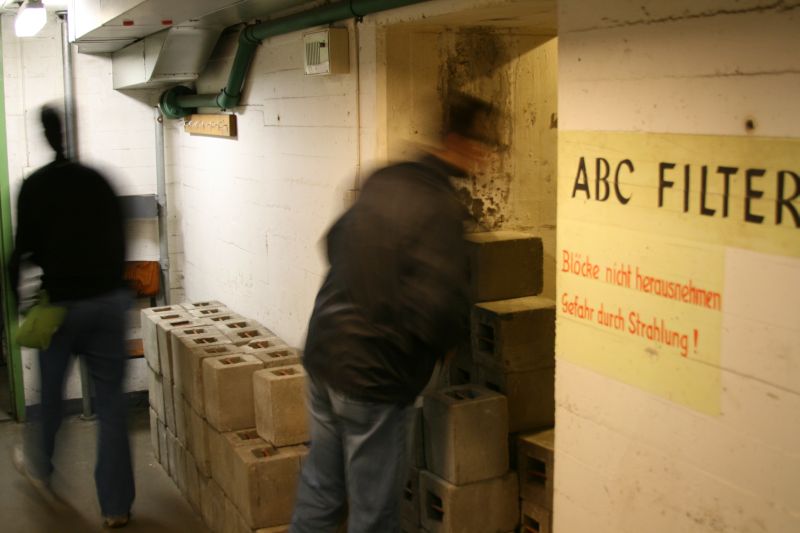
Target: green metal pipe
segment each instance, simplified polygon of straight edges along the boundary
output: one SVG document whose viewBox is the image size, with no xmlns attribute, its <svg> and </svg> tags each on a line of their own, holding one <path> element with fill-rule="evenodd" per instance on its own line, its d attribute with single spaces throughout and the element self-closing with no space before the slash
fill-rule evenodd
<svg viewBox="0 0 800 533">
<path fill-rule="evenodd" d="M 328 24 L 352 17 L 361 17 L 382 11 L 419 3 L 425 0 L 348 0 L 330 4 L 282 18 L 246 27 L 240 33 L 239 44 L 226 86 L 220 93 L 197 95 L 181 86 L 171 88 L 161 95 L 161 111 L 167 118 L 178 118 L 189 115 L 198 107 L 218 107 L 222 109 L 229 109 L 238 106 L 244 83 L 257 47 L 264 39 L 316 26 Z"/>
</svg>

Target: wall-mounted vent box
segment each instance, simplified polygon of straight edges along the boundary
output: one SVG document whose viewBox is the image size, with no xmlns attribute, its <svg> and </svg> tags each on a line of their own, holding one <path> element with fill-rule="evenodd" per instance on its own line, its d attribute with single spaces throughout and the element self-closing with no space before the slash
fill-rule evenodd
<svg viewBox="0 0 800 533">
<path fill-rule="evenodd" d="M 344 28 L 329 28 L 322 30 L 304 34 L 305 60 L 305 75 L 318 75 L 341 74 L 349 72 L 349 43 L 348 30 Z"/>
</svg>

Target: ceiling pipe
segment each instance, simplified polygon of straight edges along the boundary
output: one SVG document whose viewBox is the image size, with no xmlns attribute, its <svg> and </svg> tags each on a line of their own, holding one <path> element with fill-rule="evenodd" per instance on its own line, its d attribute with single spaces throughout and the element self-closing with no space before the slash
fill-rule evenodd
<svg viewBox="0 0 800 533">
<path fill-rule="evenodd" d="M 289 16 L 245 27 L 240 33 L 239 44 L 228 79 L 227 85 L 217 94 L 196 94 L 190 89 L 184 86 L 177 86 L 167 90 L 161 95 L 159 106 L 165 117 L 174 119 L 184 117 L 192 113 L 199 107 L 216 107 L 222 109 L 230 109 L 239 105 L 243 87 L 249 68 L 258 45 L 267 38 L 313 27 L 328 24 L 353 17 L 360 18 L 378 12 L 419 3 L 425 0 L 348 0 L 326 5 Z"/>
</svg>

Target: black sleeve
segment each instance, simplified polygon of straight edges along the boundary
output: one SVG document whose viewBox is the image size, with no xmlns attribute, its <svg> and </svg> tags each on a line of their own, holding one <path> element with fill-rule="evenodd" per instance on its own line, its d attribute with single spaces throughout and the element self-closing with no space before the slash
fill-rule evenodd
<svg viewBox="0 0 800 533">
<path fill-rule="evenodd" d="M 401 278 L 400 296 L 401 322 L 407 334 L 442 355 L 457 344 L 466 330 L 469 309 L 467 291 L 467 280 L 465 254 L 461 221 L 447 212 L 439 211 L 424 220 L 417 238 L 408 247 L 405 258 L 407 265 Z"/>
<path fill-rule="evenodd" d="M 17 201 L 17 229 L 14 247 L 9 262 L 9 280 L 15 300 L 19 305 L 19 284 L 21 261 L 24 255 L 33 251 L 33 246 L 32 209 L 31 202 L 30 181 L 24 180 Z"/>
</svg>

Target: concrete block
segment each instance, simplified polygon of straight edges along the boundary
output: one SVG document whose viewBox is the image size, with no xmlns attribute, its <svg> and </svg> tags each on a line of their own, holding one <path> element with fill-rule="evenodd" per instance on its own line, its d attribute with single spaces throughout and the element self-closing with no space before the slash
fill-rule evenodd
<svg viewBox="0 0 800 533">
<path fill-rule="evenodd" d="M 205 415 L 202 376 L 202 362 L 204 358 L 231 354 L 234 350 L 229 349 L 230 341 L 220 334 L 218 330 L 210 326 L 205 326 L 172 333 L 172 339 L 174 366 L 177 370 L 175 375 L 177 388 L 201 416 Z M 203 329 L 204 333 L 189 333 Z"/>
<path fill-rule="evenodd" d="M 174 467 L 174 479 L 177 486 L 182 493 L 186 493 L 187 487 L 186 475 L 187 469 L 187 449 L 177 440 L 177 436 L 175 436 L 176 445 L 175 449 L 176 453 Z"/>
<path fill-rule="evenodd" d="M 212 325 L 219 327 L 219 324 L 223 323 L 223 322 L 240 321 L 246 320 L 246 318 L 234 312 L 228 311 L 228 312 L 204 317 L 204 321 L 208 321 Z"/>
<path fill-rule="evenodd" d="M 177 449 L 179 445 L 176 437 L 172 432 L 165 428 L 167 453 L 167 466 L 170 477 L 173 481 L 177 481 L 178 469 L 178 460 L 177 456 L 178 452 Z"/>
<path fill-rule="evenodd" d="M 420 469 L 412 467 L 409 471 L 405 486 L 401 503 L 401 522 L 409 526 L 415 527 L 419 530 L 420 524 L 419 485 Z"/>
<path fill-rule="evenodd" d="M 203 300 L 205 301 L 191 302 L 184 302 L 180 304 L 180 307 L 187 311 L 195 310 L 204 308 L 219 307 L 226 307 L 221 302 L 214 300 Z"/>
<path fill-rule="evenodd" d="M 223 432 L 244 429 L 255 426 L 255 417 L 253 391 L 253 373 L 263 368 L 264 364 L 257 358 L 247 354 L 239 354 L 219 357 L 210 357 L 203 360 L 203 378 L 204 404 L 207 421 L 218 431 Z"/>
<path fill-rule="evenodd" d="M 301 351 L 295 348 L 292 348 L 284 344 L 274 345 L 272 339 L 264 339 L 250 342 L 245 347 L 245 353 L 249 354 L 261 360 L 265 368 L 272 368 L 282 366 L 301 364 Z"/>
<path fill-rule="evenodd" d="M 192 508 L 196 511 L 200 509 L 201 501 L 200 479 L 202 476 L 197 469 L 195 459 L 191 452 L 187 450 L 186 455 L 186 497 Z"/>
<path fill-rule="evenodd" d="M 553 426 L 555 415 L 554 387 L 555 375 L 555 367 L 518 372 L 509 372 L 478 364 L 477 369 L 477 383 L 485 387 L 502 393 L 508 398 L 509 432 L 530 431 Z"/>
<path fill-rule="evenodd" d="M 470 295 L 473 302 L 483 302 L 538 295 L 543 289 L 543 248 L 541 239 L 525 233 L 508 231 L 496 232 L 473 233 L 465 235 L 469 260 L 470 280 Z"/>
<path fill-rule="evenodd" d="M 177 437 L 176 426 L 176 422 L 174 402 L 174 388 L 172 384 L 167 382 L 162 374 L 162 391 L 164 406 L 165 424 Z"/>
<path fill-rule="evenodd" d="M 201 484 L 201 505 L 203 520 L 210 530 L 215 533 L 221 533 L 224 528 L 226 512 L 225 505 L 225 496 L 218 484 L 213 479 L 209 479 L 206 483 Z"/>
<path fill-rule="evenodd" d="M 187 446 L 187 417 L 186 410 L 191 408 L 190 407 L 184 397 L 173 387 L 174 412 L 175 414 L 175 428 L 174 432 L 180 443 L 185 447 Z"/>
<path fill-rule="evenodd" d="M 406 521 L 401 517 L 400 526 L 400 533 L 426 533 L 425 530 L 421 529 L 419 525 L 411 523 Z"/>
<path fill-rule="evenodd" d="M 158 373 L 162 373 L 157 340 L 156 323 L 161 320 L 176 320 L 180 318 L 184 318 L 186 315 L 183 309 L 177 306 L 165 306 L 161 307 L 154 307 L 142 309 L 140 323 L 144 351 L 144 355 L 148 365 Z"/>
<path fill-rule="evenodd" d="M 308 414 L 305 401 L 306 385 L 306 373 L 301 365 L 288 366 L 259 370 L 253 374 L 256 426 L 259 435 L 265 440 L 275 446 L 298 444 L 309 440 Z"/>
<path fill-rule="evenodd" d="M 151 446 L 155 460 L 160 463 L 160 453 L 158 421 L 157 415 L 154 409 L 150 408 L 149 410 L 150 432 Z"/>
<path fill-rule="evenodd" d="M 201 321 L 193 319 L 187 316 L 173 320 L 163 320 L 155 323 L 159 358 L 162 373 L 166 381 L 173 384 L 175 381 L 171 341 L 171 332 L 177 330 L 189 327 L 203 325 Z"/>
<path fill-rule="evenodd" d="M 209 448 L 210 446 L 212 476 L 218 483 L 229 498 L 234 496 L 234 486 L 233 473 L 236 460 L 236 449 L 240 447 L 264 446 L 268 445 L 258 434 L 255 427 L 244 430 L 225 433 L 210 433 Z"/>
<path fill-rule="evenodd" d="M 226 498 L 225 503 L 225 518 L 224 533 L 252 533 L 253 531 L 247 523 L 236 506 L 231 500 Z"/>
<path fill-rule="evenodd" d="M 281 345 L 285 344 L 282 340 L 277 337 L 268 329 L 261 327 L 250 327 L 248 328 L 244 328 L 231 330 L 227 335 L 231 342 L 238 346 L 244 346 L 256 341 L 270 340 L 273 346 Z"/>
<path fill-rule="evenodd" d="M 159 446 L 160 463 L 167 474 L 169 475 L 168 441 L 167 440 L 167 429 L 162 421 L 158 420 L 157 423 Z"/>
<path fill-rule="evenodd" d="M 520 484 L 520 495 L 522 499 L 546 510 L 553 510 L 554 456 L 554 429 L 522 435 L 518 438 L 517 450 L 518 456 L 518 468 Z"/>
<path fill-rule="evenodd" d="M 552 533 L 552 510 L 544 508 L 523 499 L 521 509 L 521 533 Z"/>
<path fill-rule="evenodd" d="M 274 527 L 266 528 L 260 528 L 255 531 L 255 533 L 289 533 L 289 524 Z"/>
<path fill-rule="evenodd" d="M 229 315 L 233 312 L 225 306 L 211 306 L 189 310 L 187 312 L 189 315 L 195 318 L 207 318 L 222 315 Z"/>
<path fill-rule="evenodd" d="M 508 408 L 506 399 L 503 395 L 476 385 L 464 385 L 447 388 L 425 395 L 423 405 L 426 458 L 427 469 L 454 485 L 461 485 L 499 476 L 507 472 L 509 463 L 507 442 L 508 428 Z"/>
<path fill-rule="evenodd" d="M 503 532 L 515 530 L 519 522 L 520 510 L 518 495 L 518 483 L 515 472 L 508 472 L 504 476 L 458 486 L 450 483 L 427 471 L 421 471 L 420 478 L 421 525 L 427 531 L 433 533 L 474 533 Z"/>
<path fill-rule="evenodd" d="M 186 411 L 187 419 L 187 448 L 195 459 L 196 465 L 201 474 L 207 477 L 211 476 L 210 461 L 210 455 L 209 436 L 206 428 L 207 423 L 192 407 L 187 407 Z"/>
<path fill-rule="evenodd" d="M 508 371 L 522 371 L 555 366 L 555 302 L 546 298 L 536 296 L 475 304 L 471 314 L 471 325 L 472 347 L 475 361 L 482 364 L 498 366 Z"/>
<path fill-rule="evenodd" d="M 300 453 L 305 453 L 307 449 L 303 447 L 294 447 L 276 448 L 268 444 L 267 446 L 248 446 L 235 448 L 236 460 L 234 466 L 234 494 L 232 500 L 249 526 L 253 528 L 265 528 L 290 523 L 301 466 Z"/>
<path fill-rule="evenodd" d="M 162 375 L 156 373 L 154 369 L 148 368 L 147 372 L 148 384 L 148 399 L 150 407 L 156 412 L 158 418 L 166 423 Z"/>
</svg>

